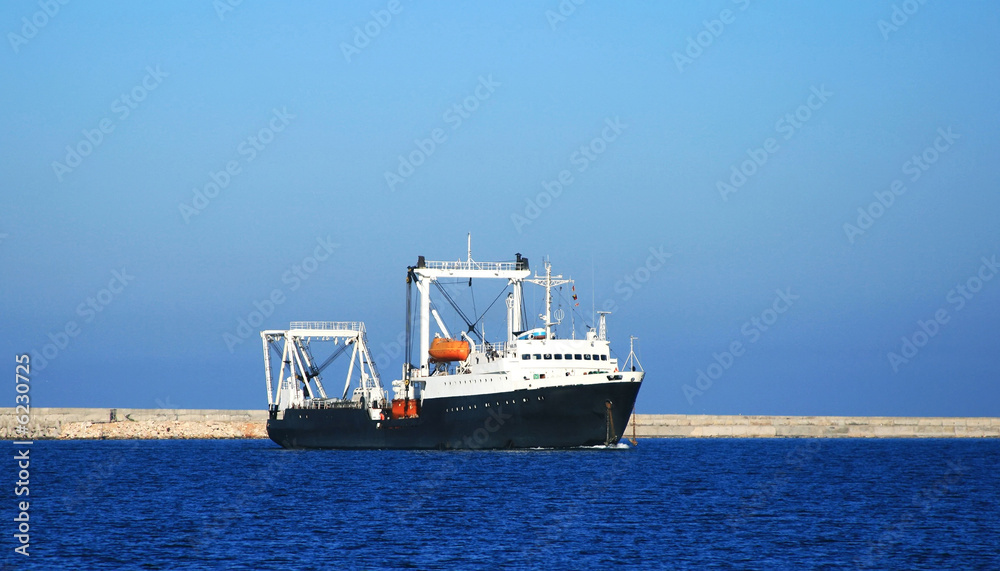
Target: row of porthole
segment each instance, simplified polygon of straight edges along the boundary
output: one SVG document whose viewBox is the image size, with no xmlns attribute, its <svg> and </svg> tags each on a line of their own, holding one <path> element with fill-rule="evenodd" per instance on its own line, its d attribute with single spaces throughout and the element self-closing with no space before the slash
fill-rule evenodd
<svg viewBox="0 0 1000 571">
<path fill-rule="evenodd" d="M 446 383 L 447 385 L 458 384 L 464 384 L 472 382 L 486 382 L 487 379 L 470 379 L 470 380 L 448 381 Z"/>
<path fill-rule="evenodd" d="M 446 408 L 446 412 L 452 412 L 463 411 L 468 408 L 470 410 L 479 408 L 477 405 L 468 405 L 470 406 L 456 407 Z M 504 405 L 517 404 L 515 399 L 515 401 L 505 401 Z M 535 398 L 539 401 L 544 400 L 544 396 L 539 396 Z M 521 398 L 523 403 L 527 403 L 529 399 L 525 398 Z M 488 408 L 491 405 L 488 402 L 483 405 Z M 499 401 L 495 401 L 496 406 L 501 406 Z"/>
</svg>

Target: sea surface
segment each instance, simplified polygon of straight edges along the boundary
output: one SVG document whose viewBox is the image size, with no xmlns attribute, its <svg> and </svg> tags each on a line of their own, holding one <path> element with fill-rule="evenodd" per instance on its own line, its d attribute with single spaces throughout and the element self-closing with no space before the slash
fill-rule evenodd
<svg viewBox="0 0 1000 571">
<path fill-rule="evenodd" d="M 501 451 L 287 451 L 267 441 L 35 441 L 30 452 L 30 557 L 14 554 L 15 514 L 16 447 L 8 443 L 3 561 L 7 569 L 437 569 L 653 569 L 657 568 L 792 569 L 1000 569 L 1000 441 L 996 440 L 641 439 L 636 447 L 616 449 Z"/>
</svg>

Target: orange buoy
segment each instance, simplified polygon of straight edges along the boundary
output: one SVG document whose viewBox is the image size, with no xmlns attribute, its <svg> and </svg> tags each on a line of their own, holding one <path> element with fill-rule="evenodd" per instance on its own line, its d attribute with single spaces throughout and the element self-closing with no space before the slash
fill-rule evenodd
<svg viewBox="0 0 1000 571">
<path fill-rule="evenodd" d="M 463 361 L 467 359 L 470 353 L 470 347 L 468 342 L 454 339 L 436 338 L 432 342 L 429 351 L 429 355 L 431 360 L 436 362 Z"/>
</svg>

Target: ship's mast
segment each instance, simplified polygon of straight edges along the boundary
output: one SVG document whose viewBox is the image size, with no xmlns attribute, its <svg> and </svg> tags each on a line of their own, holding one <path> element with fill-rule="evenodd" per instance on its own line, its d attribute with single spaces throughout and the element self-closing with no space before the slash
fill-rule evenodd
<svg viewBox="0 0 1000 571">
<path fill-rule="evenodd" d="M 544 321 L 546 332 L 546 339 L 552 339 L 551 326 L 557 324 L 551 321 L 551 287 L 573 282 L 573 280 L 567 279 L 562 279 L 562 275 L 553 276 L 551 273 L 551 263 L 546 259 L 545 264 L 546 272 L 544 278 L 536 274 L 535 279 L 529 279 L 523 280 L 535 284 L 544 286 L 546 290 L 545 297 L 545 313 L 539 316 Z"/>
<path fill-rule="evenodd" d="M 630 349 L 629 354 L 625 362 L 622 366 L 622 370 L 628 371 L 631 366 L 631 371 L 635 371 L 637 366 L 641 372 L 643 369 L 634 350 L 634 341 L 638 339 L 638 337 L 630 336 Z"/>
<path fill-rule="evenodd" d="M 598 339 L 604 341 L 602 340 L 607 340 L 606 316 L 612 312 L 606 311 L 600 311 L 596 313 L 599 315 Z"/>
</svg>

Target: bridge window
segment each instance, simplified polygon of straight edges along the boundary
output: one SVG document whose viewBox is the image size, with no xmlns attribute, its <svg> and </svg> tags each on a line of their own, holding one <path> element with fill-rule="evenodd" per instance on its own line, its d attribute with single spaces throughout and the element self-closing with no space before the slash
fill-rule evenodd
<svg viewBox="0 0 1000 571">
<path fill-rule="evenodd" d="M 597 356 L 596 354 L 592 356 L 593 360 L 596 360 L 594 361 L 600 360 L 598 354 Z"/>
<path fill-rule="evenodd" d="M 542 358 L 541 354 L 534 354 L 533 357 L 536 360 L 541 360 Z"/>
<path fill-rule="evenodd" d="M 562 354 L 555 354 L 554 357 L 555 360 L 562 360 L 563 356 Z"/>
<path fill-rule="evenodd" d="M 582 359 L 582 355 L 580 354 L 575 354 L 575 360 L 580 360 Z"/>
<path fill-rule="evenodd" d="M 571 354 L 565 354 L 564 356 L 566 360 L 571 360 L 573 359 L 573 355 Z"/>
<path fill-rule="evenodd" d="M 553 359 L 552 358 L 552 354 L 544 354 L 544 359 L 549 360 Z"/>
<path fill-rule="evenodd" d="M 607 361 L 609 356 L 601 354 L 603 355 L 600 356 L 602 361 Z"/>
<path fill-rule="evenodd" d="M 589 354 L 584 354 L 583 356 L 584 360 L 591 360 L 591 355 Z"/>
<path fill-rule="evenodd" d="M 530 360 L 531 357 L 530 354 L 522 354 L 522 360 Z"/>
</svg>

